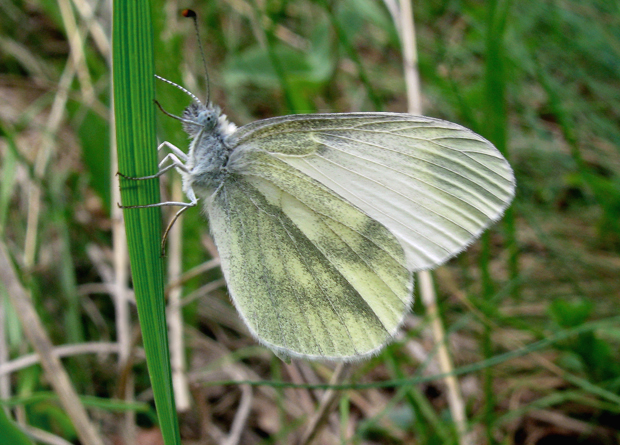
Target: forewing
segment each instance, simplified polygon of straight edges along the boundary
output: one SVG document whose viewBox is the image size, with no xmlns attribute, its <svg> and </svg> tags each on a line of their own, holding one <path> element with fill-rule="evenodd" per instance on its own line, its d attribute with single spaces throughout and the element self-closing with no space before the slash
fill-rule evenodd
<svg viewBox="0 0 620 445">
<path fill-rule="evenodd" d="M 316 180 L 383 225 L 399 239 L 404 249 L 408 267 L 412 270 L 428 269 L 444 262 L 461 251 L 502 215 L 514 195 L 515 184 L 512 170 L 500 152 L 487 140 L 459 125 L 431 118 L 395 113 L 347 113 L 286 116 L 254 122 L 239 129 L 234 139 L 235 150 L 229 163 L 232 170 L 242 173 L 251 169 L 252 157 L 247 154 L 256 150 L 270 153 L 298 171 Z"/>
<path fill-rule="evenodd" d="M 223 270 L 233 302 L 254 336 L 281 356 L 346 360 L 362 358 L 378 351 L 397 330 L 410 307 L 412 296 L 412 275 L 408 269 L 402 247 L 388 230 L 314 180 L 269 155 L 263 154 L 264 159 L 255 159 L 252 174 L 230 176 L 213 196 L 207 207 L 211 228 L 220 256 Z"/>
</svg>

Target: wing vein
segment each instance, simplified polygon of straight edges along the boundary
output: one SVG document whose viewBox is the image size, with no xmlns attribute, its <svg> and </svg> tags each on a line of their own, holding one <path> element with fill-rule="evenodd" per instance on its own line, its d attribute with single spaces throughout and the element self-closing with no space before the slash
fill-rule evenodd
<svg viewBox="0 0 620 445">
<path fill-rule="evenodd" d="M 391 287 L 389 283 L 382 279 L 380 275 L 374 267 L 361 255 L 344 239 L 327 224 L 323 221 L 324 217 L 320 217 L 321 220 L 325 225 L 330 232 L 348 246 L 350 250 L 354 253 L 356 257 L 360 259 L 366 266 L 379 280 L 385 284 L 388 289 L 401 301 L 402 300 L 397 292 Z M 389 253 L 379 247 L 383 252 Z M 389 331 L 384 324 L 384 328 L 389 332 Z"/>
<path fill-rule="evenodd" d="M 326 133 L 330 136 L 349 141 L 355 144 L 372 146 L 386 151 L 400 154 L 424 163 L 430 164 L 447 171 L 461 178 L 465 181 L 483 188 L 490 194 L 499 200 L 504 200 L 487 188 L 462 174 L 441 164 L 420 158 L 408 152 L 396 150 L 379 144 L 361 140 L 355 138 Z M 439 144 L 429 139 L 413 138 L 414 139 L 432 143 L 444 148 L 461 153 L 473 162 L 480 165 L 502 180 L 508 182 L 505 178 L 485 165 L 475 160 L 464 151 L 457 150 L 451 147 Z M 431 154 L 440 156 L 454 164 L 454 159 L 440 152 L 432 152 Z M 329 144 L 329 147 L 356 157 L 356 155 L 341 149 L 336 148 Z M 446 181 L 446 178 L 436 173 L 428 172 Z M 495 185 L 499 187 L 499 182 L 490 180 L 490 178 L 483 178 L 487 179 Z M 453 182 L 452 183 L 463 189 L 463 185 Z M 325 141 L 316 141 L 319 143 L 327 145 Z M 417 149 L 426 151 L 421 146 Z M 471 204 L 468 203 L 471 207 L 477 208 Z M 399 137 L 405 137 L 401 135 L 395 135 Z M 469 166 L 463 165 L 469 169 Z M 480 209 L 476 209 L 483 213 Z"/>
<path fill-rule="evenodd" d="M 329 219 L 346 227 L 371 243 L 378 248 L 386 252 L 396 263 L 400 264 L 399 259 L 392 255 L 389 251 L 385 250 L 373 240 L 353 227 L 326 214 L 318 210 L 308 202 L 302 199 L 300 196 L 294 195 L 291 192 L 284 189 L 279 185 L 262 176 L 255 173 L 246 175 L 249 176 L 253 176 L 260 179 L 269 181 L 274 187 L 276 187 L 283 192 L 289 194 L 309 208 L 318 215 Z M 294 174 L 299 179 L 309 182 L 312 178 L 296 169 L 292 170 L 287 170 L 284 172 Z M 270 169 L 277 167 L 272 164 L 268 164 L 261 162 L 257 162 L 256 165 L 260 165 Z M 343 199 L 339 194 L 338 199 Z M 347 200 L 346 203 L 352 205 Z M 358 209 L 357 210 L 365 214 L 365 213 Z M 283 172 L 284 170 L 278 166 Z"/>
<path fill-rule="evenodd" d="M 451 253 L 447 249 L 433 240 L 427 236 L 423 234 L 406 224 L 388 214 L 365 200 L 361 198 L 353 192 L 349 191 L 349 193 L 358 199 L 363 202 L 369 207 L 384 215 L 386 218 L 390 219 L 396 223 L 401 225 L 414 232 L 447 253 Z M 325 175 L 321 172 L 314 166 L 305 160 L 304 161 L 308 166 L 308 167 L 314 170 L 316 173 L 325 177 Z M 332 178 L 329 178 L 330 181 L 336 184 L 340 187 L 344 189 L 342 185 Z M 423 222 L 426 222 L 418 217 L 412 216 L 415 218 Z M 339 166 L 343 168 L 345 167 Z"/>
<path fill-rule="evenodd" d="M 334 161 L 322 155 L 315 154 L 315 156 L 340 167 L 356 175 L 376 183 L 389 190 L 401 196 L 406 200 L 414 203 L 443 219 L 455 225 L 473 235 L 473 233 L 464 227 L 442 214 L 431 209 L 419 201 L 404 195 L 404 194 L 389 187 L 385 184 L 372 178 L 366 176 L 355 170 L 347 168 L 342 164 Z M 335 146 L 330 145 L 328 146 L 349 156 L 357 157 L 363 160 L 404 175 L 408 178 L 426 185 L 455 198 L 463 203 L 474 209 L 478 212 L 486 216 L 485 212 L 471 203 L 440 187 L 431 184 L 402 171 L 391 167 L 368 158 L 356 155 L 340 149 Z M 471 214 L 467 213 L 451 204 L 443 202 L 444 205 L 456 213 L 460 214 L 463 218 L 468 219 L 477 226 L 479 223 L 473 219 Z M 427 196 L 427 193 L 422 192 Z M 324 141 L 323 144 L 327 145 Z"/>
<path fill-rule="evenodd" d="M 271 291 L 270 283 L 265 283 L 271 304 L 276 316 L 281 334 L 281 338 L 284 348 L 291 350 L 287 343 L 282 323 L 280 311 L 279 311 Z M 233 226 L 231 224 L 232 220 L 230 212 L 232 208 L 226 188 L 222 188 L 222 192 L 225 193 L 227 205 L 225 207 L 229 224 L 229 228 Z M 239 218 L 242 236 L 247 239 L 247 235 L 243 218 Z M 254 315 L 256 322 L 257 334 L 259 330 L 259 326 L 258 324 L 259 318 L 254 309 Z M 250 197 L 250 200 L 256 207 L 259 211 L 263 210 L 253 202 Z M 265 271 L 265 264 L 262 262 L 263 271 Z M 257 236 L 260 236 L 257 231 Z"/>
<path fill-rule="evenodd" d="M 280 218 L 278 218 L 282 227 L 290 238 L 293 245 L 297 251 L 298 255 L 301 260 L 305 265 L 310 274 L 326 300 L 329 304 L 333 312 L 338 318 L 341 324 L 344 328 L 350 340 L 351 344 L 358 355 L 360 355 L 348 327 L 342 318 L 340 314 L 336 309 L 331 299 L 317 278 L 312 272 L 312 270 L 301 251 L 299 251 L 297 244 L 287 228 Z M 325 257 L 321 251 L 322 256 L 329 262 Z M 316 249 L 320 252 L 318 248 Z"/>
</svg>

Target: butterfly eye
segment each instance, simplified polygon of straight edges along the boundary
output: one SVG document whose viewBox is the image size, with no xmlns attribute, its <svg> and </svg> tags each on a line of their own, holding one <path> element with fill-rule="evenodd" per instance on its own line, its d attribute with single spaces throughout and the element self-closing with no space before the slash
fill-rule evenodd
<svg viewBox="0 0 620 445">
<path fill-rule="evenodd" d="M 201 114 L 201 116 L 205 123 L 208 123 L 213 121 L 214 115 L 212 111 L 213 110 L 208 110 Z"/>
<path fill-rule="evenodd" d="M 205 128 L 210 129 L 214 128 L 216 123 L 216 121 L 215 116 L 211 114 L 207 114 L 204 119 L 204 124 Z"/>
</svg>

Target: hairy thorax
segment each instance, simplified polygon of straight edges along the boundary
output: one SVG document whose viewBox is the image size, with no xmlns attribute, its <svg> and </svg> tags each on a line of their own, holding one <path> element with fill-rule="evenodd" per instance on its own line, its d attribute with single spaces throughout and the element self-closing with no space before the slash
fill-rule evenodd
<svg viewBox="0 0 620 445">
<path fill-rule="evenodd" d="M 210 196 L 222 183 L 228 174 L 226 168 L 232 148 L 227 141 L 236 129 L 235 125 L 227 121 L 226 116 L 222 114 L 219 108 L 212 106 L 206 107 L 196 104 L 192 104 L 185 111 L 183 117 L 190 123 L 184 123 L 184 129 L 192 139 L 188 155 L 189 159 L 186 165 L 188 171 L 184 176 L 184 190 L 193 189 L 198 196 Z"/>
</svg>

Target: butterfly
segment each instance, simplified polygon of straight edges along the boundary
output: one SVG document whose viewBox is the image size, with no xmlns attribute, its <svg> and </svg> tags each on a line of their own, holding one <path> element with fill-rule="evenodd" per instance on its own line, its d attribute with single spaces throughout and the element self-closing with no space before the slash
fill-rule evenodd
<svg viewBox="0 0 620 445">
<path fill-rule="evenodd" d="M 193 100 L 180 117 L 161 111 L 180 121 L 191 140 L 188 153 L 167 142 L 160 145 L 171 150 L 161 162 L 158 176 L 173 168 L 180 173 L 188 202 L 150 204 L 182 206 L 178 214 L 201 201 L 221 260 L 221 267 L 233 304 L 253 336 L 283 359 L 295 358 L 349 361 L 376 355 L 395 335 L 409 311 L 413 298 L 414 272 L 435 268 L 463 250 L 504 213 L 515 193 L 515 178 L 509 163 L 488 140 L 457 124 L 434 118 L 401 113 L 358 113 L 289 115 L 261 120 L 236 128 L 215 104 L 201 102 L 195 95 L 171 81 L 157 77 L 187 93 Z"/>
</svg>

